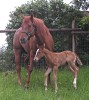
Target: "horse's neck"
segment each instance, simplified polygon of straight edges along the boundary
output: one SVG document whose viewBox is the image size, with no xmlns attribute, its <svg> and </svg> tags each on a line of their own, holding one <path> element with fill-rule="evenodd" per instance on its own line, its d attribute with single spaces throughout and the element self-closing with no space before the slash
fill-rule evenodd
<svg viewBox="0 0 89 100">
<path fill-rule="evenodd" d="M 49 61 L 51 61 L 52 57 L 52 52 L 47 49 L 45 49 L 43 50 L 45 58 Z"/>
<path fill-rule="evenodd" d="M 47 41 L 47 38 L 49 37 L 48 32 L 46 27 L 44 27 L 43 23 L 42 25 L 38 26 L 37 30 L 36 30 L 36 34 L 35 35 L 37 39 L 38 44 L 42 44 L 45 43 L 45 41 Z M 44 27 L 44 28 L 43 27 Z M 44 28 L 45 28 L 45 29 Z"/>
<path fill-rule="evenodd" d="M 36 35 L 35 33 L 36 40 L 37 38 L 37 43 L 40 45 L 42 45 L 44 42 L 43 36 L 42 38 L 41 35 L 37 33 Z"/>
</svg>

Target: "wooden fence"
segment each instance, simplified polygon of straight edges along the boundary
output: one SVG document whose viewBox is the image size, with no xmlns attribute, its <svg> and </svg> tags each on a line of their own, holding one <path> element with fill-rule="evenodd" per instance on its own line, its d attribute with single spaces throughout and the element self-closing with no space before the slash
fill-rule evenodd
<svg viewBox="0 0 89 100">
<path fill-rule="evenodd" d="M 75 39 L 78 34 L 81 34 L 79 35 L 84 34 L 86 34 L 84 35 L 89 34 L 89 31 L 82 31 L 81 28 L 75 28 L 74 23 L 73 21 L 72 25 L 72 28 L 67 28 L 55 29 L 51 29 L 50 27 L 49 31 L 54 32 L 60 32 L 66 34 L 68 34 L 68 31 L 71 35 L 72 33 L 72 42 L 71 40 L 72 44 L 72 51 L 74 51 L 75 53 L 76 47 L 76 39 Z M 0 30 L 0 33 L 15 32 L 17 29 L 7 29 L 5 30 Z"/>
</svg>

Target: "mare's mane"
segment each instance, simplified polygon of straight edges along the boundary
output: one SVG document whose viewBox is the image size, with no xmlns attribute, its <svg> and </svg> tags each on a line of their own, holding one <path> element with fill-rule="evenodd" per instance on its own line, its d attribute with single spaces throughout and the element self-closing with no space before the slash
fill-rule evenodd
<svg viewBox="0 0 89 100">
<path fill-rule="evenodd" d="M 36 18 L 34 17 L 33 21 L 39 30 L 36 31 L 40 31 L 40 34 L 43 34 L 48 35 L 49 34 L 49 30 L 45 25 L 43 20 L 38 18 Z"/>
<path fill-rule="evenodd" d="M 33 18 L 33 22 L 36 26 L 36 32 L 37 30 L 36 34 L 38 37 L 38 44 L 42 44 L 46 42 L 44 41 L 48 41 L 48 38 L 50 42 L 52 39 L 52 37 L 49 31 L 49 30 L 44 23 L 45 22 L 41 19 L 34 17 Z M 49 39 L 49 37 L 50 37 L 50 38 Z"/>
</svg>

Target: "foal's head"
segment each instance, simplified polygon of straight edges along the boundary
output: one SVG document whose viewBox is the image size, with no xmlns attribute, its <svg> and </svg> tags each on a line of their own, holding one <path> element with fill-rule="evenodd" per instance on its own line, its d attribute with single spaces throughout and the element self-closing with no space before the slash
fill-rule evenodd
<svg viewBox="0 0 89 100">
<path fill-rule="evenodd" d="M 44 45 L 40 46 L 37 45 L 38 48 L 35 55 L 34 60 L 35 61 L 37 62 L 38 61 L 43 57 L 44 57 L 44 51 L 43 53 Z"/>
</svg>

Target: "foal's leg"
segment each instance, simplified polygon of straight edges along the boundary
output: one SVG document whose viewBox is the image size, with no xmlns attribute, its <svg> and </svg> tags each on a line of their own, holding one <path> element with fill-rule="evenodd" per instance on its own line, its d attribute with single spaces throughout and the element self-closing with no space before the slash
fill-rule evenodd
<svg viewBox="0 0 89 100">
<path fill-rule="evenodd" d="M 50 76 L 51 72 L 48 74 L 47 80 L 47 84 L 51 84 Z M 51 66 L 48 61 L 46 61 L 47 65 L 47 68 L 51 68 Z"/>
<path fill-rule="evenodd" d="M 73 67 L 74 65 L 73 69 L 75 70 L 75 74 L 73 84 L 75 89 L 77 89 L 77 84 L 76 86 L 77 82 L 78 70 L 79 70 L 77 66 L 76 66 L 74 62 Z"/>
<path fill-rule="evenodd" d="M 57 71 L 58 67 L 56 66 L 54 66 L 53 71 L 53 76 L 55 87 L 55 94 L 56 94 L 58 90 L 57 81 Z"/>
<path fill-rule="evenodd" d="M 21 50 L 19 49 L 14 49 L 13 52 L 14 50 L 15 60 L 16 65 L 16 69 L 18 76 L 18 84 L 21 85 L 21 74 L 20 76 L 21 68 L 20 62 L 21 56 Z"/>
<path fill-rule="evenodd" d="M 77 66 L 76 67 L 75 62 L 71 62 L 70 64 L 70 68 L 73 73 L 74 73 L 74 77 L 73 84 L 75 89 L 77 89 L 77 84 L 76 86 L 77 82 L 78 70 L 79 70 Z"/>
<path fill-rule="evenodd" d="M 52 71 L 52 68 L 49 67 L 45 73 L 44 77 L 45 75 L 44 87 L 45 85 L 45 90 L 47 90 L 47 81 L 49 73 Z"/>
</svg>

